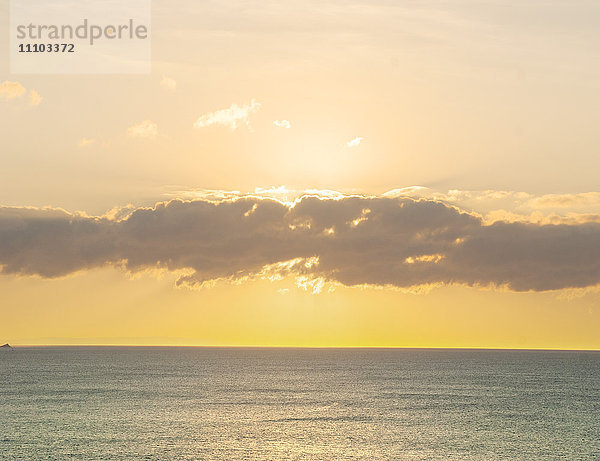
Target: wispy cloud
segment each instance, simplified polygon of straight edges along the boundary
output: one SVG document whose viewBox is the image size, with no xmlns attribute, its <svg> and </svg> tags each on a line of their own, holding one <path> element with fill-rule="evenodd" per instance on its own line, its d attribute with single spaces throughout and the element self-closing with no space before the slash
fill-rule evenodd
<svg viewBox="0 0 600 461">
<path fill-rule="evenodd" d="M 214 125 L 222 125 L 234 130 L 241 124 L 249 125 L 249 117 L 261 108 L 261 104 L 253 99 L 250 103 L 239 106 L 237 104 L 233 104 L 228 108 L 205 114 L 199 117 L 195 122 L 193 126 L 197 129 L 208 127 Z"/>
<path fill-rule="evenodd" d="M 412 289 L 416 287 L 459 284 L 473 286 L 503 287 L 517 291 L 541 291 L 594 286 L 600 283 L 600 223 L 593 222 L 551 225 L 500 221 L 488 226 L 480 216 L 434 200 L 421 199 L 349 196 L 333 199 L 306 195 L 292 204 L 249 195 L 215 201 L 199 200 L 187 202 L 175 200 L 148 208 L 128 209 L 126 213 L 100 217 L 90 217 L 54 209 L 0 208 L 0 265 L 6 274 L 34 274 L 51 278 L 106 265 L 121 265 L 132 271 L 158 268 L 189 273 L 179 279 L 178 285 L 199 286 L 221 279 L 242 281 L 254 277 L 275 280 L 295 276 L 297 286 L 314 293 L 321 292 L 327 282 L 359 287 L 363 285 Z"/>
<path fill-rule="evenodd" d="M 347 142 L 347 146 L 351 148 L 360 145 L 361 143 L 364 139 L 363 137 L 357 137 Z"/>
<path fill-rule="evenodd" d="M 164 88 L 169 91 L 176 91 L 177 87 L 177 81 L 173 79 L 163 75 L 160 85 Z"/>
<path fill-rule="evenodd" d="M 593 205 L 600 205 L 600 193 L 596 192 L 585 192 L 587 193 L 565 194 L 549 194 L 531 199 L 528 203 L 532 208 L 574 208 Z"/>
<path fill-rule="evenodd" d="M 149 120 L 145 120 L 128 128 L 127 132 L 129 136 L 133 137 L 144 138 L 155 138 L 158 132 L 157 124 Z"/>
<path fill-rule="evenodd" d="M 291 125 L 289 121 L 287 120 L 276 120 L 272 123 L 276 126 L 281 128 L 285 128 L 287 129 L 291 128 Z"/>
<path fill-rule="evenodd" d="M 485 217 L 486 223 L 490 224 L 497 221 L 516 222 L 539 224 L 574 224 L 588 222 L 598 222 L 600 218 L 600 192 L 586 192 L 566 194 L 549 194 L 536 196 L 528 192 L 504 190 L 449 190 L 445 192 L 419 186 L 390 190 L 382 195 L 389 198 L 406 197 L 436 200 L 451 204 L 467 211 L 476 212 Z"/>
<path fill-rule="evenodd" d="M 94 138 L 88 138 L 84 137 L 79 140 L 78 144 L 77 144 L 79 148 L 83 148 L 95 143 L 96 139 Z"/>
</svg>

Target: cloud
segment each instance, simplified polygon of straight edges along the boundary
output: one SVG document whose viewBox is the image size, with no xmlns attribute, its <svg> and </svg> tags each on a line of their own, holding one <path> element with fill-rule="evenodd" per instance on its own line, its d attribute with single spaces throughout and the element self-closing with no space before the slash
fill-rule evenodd
<svg viewBox="0 0 600 461">
<path fill-rule="evenodd" d="M 417 196 L 423 191 L 430 190 L 426 187 L 420 186 L 410 186 L 408 187 L 400 188 L 391 190 L 384 193 L 383 197 L 394 198 L 405 196 Z"/>
<path fill-rule="evenodd" d="M 285 128 L 287 129 L 291 128 L 291 125 L 289 121 L 287 120 L 276 120 L 272 123 L 276 126 L 281 128 Z"/>
<path fill-rule="evenodd" d="M 549 194 L 538 196 L 523 191 L 491 190 L 449 190 L 444 192 L 420 186 L 414 186 L 391 190 L 383 194 L 384 197 L 406 197 L 441 201 L 484 216 L 486 223 L 490 224 L 496 221 L 523 222 L 528 222 L 536 224 L 577 224 L 585 222 L 597 222 L 600 217 L 600 192 L 587 192 L 567 194 Z"/>
<path fill-rule="evenodd" d="M 230 191 L 207 189 L 175 190 L 167 192 L 164 195 L 168 197 L 189 200 L 202 200 L 214 202 L 237 199 L 250 196 L 264 198 L 270 198 L 291 206 L 296 201 L 303 196 L 307 195 L 316 196 L 321 198 L 340 199 L 348 196 L 338 191 L 323 189 L 305 189 L 301 190 L 289 189 L 282 185 L 282 186 L 263 188 L 258 186 L 250 195 L 237 191 Z"/>
<path fill-rule="evenodd" d="M 129 136 L 133 137 L 146 138 L 154 138 L 158 134 L 157 124 L 149 120 L 145 120 L 128 128 L 127 132 Z"/>
<path fill-rule="evenodd" d="M 20 98 L 27 94 L 27 90 L 21 83 L 14 81 L 4 81 L 0 83 L 0 99 L 7 99 L 7 100 Z M 43 98 L 41 96 L 36 90 L 32 89 L 28 93 L 29 104 L 33 106 L 37 106 L 41 103 Z"/>
<path fill-rule="evenodd" d="M 239 106 L 237 104 L 233 104 L 228 108 L 202 115 L 196 120 L 193 126 L 197 129 L 208 127 L 214 125 L 222 125 L 234 130 L 241 124 L 249 125 L 249 119 L 250 115 L 256 112 L 261 108 L 261 104 L 253 99 L 250 103 Z"/>
<path fill-rule="evenodd" d="M 33 106 L 37 106 L 41 103 L 43 98 L 41 97 L 37 91 L 33 89 L 29 91 L 29 104 Z"/>
<path fill-rule="evenodd" d="M 84 137 L 79 140 L 78 144 L 77 144 L 79 148 L 84 148 L 96 142 L 95 138 L 86 138 Z"/>
<path fill-rule="evenodd" d="M 164 88 L 169 91 L 176 91 L 177 87 L 177 83 L 174 79 L 167 77 L 163 75 L 160 85 Z"/>
<path fill-rule="evenodd" d="M 587 193 L 567 194 L 549 194 L 534 198 L 528 201 L 528 205 L 533 208 L 571 208 L 594 205 L 600 205 L 600 193 L 596 192 L 585 192 Z"/>
<path fill-rule="evenodd" d="M 357 137 L 351 140 L 352 141 L 347 142 L 347 146 L 352 148 L 357 146 L 365 139 L 362 137 Z"/>
<path fill-rule="evenodd" d="M 0 83 L 0 98 L 5 99 L 12 99 L 20 97 L 26 93 L 26 88 L 18 82 L 12 81 L 4 81 Z"/>
<path fill-rule="evenodd" d="M 5 274 L 35 275 L 52 278 L 107 265 L 121 266 L 133 272 L 151 269 L 186 271 L 178 280 L 179 286 L 199 286 L 220 279 L 239 281 L 258 277 L 273 280 L 295 276 L 297 286 L 314 293 L 320 292 L 327 283 L 405 288 L 458 284 L 472 286 L 502 287 L 517 291 L 539 291 L 589 287 L 600 283 L 600 223 L 545 225 L 501 221 L 487 226 L 482 218 L 437 201 L 400 198 L 349 196 L 331 199 L 307 195 L 290 204 L 249 195 L 218 201 L 197 200 L 189 202 L 178 200 L 157 204 L 154 208 L 139 208 L 100 217 L 89 217 L 53 209 L 0 207 L 0 265 Z"/>
<path fill-rule="evenodd" d="M 484 220 L 488 224 L 501 221 L 506 222 L 517 222 L 543 225 L 544 224 L 566 224 L 573 225 L 593 222 L 600 223 L 600 214 L 594 213 L 574 213 L 570 212 L 563 215 L 552 213 L 546 214 L 539 211 L 535 211 L 529 214 L 524 214 L 516 213 L 505 210 L 495 210 L 485 214 Z"/>
</svg>

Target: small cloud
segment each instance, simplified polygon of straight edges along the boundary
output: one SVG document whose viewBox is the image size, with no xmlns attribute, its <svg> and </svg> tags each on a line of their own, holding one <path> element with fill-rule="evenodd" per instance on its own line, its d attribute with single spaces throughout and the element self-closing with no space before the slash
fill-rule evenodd
<svg viewBox="0 0 600 461">
<path fill-rule="evenodd" d="M 287 288 L 281 288 L 283 289 L 278 289 L 277 292 L 281 294 L 287 294 L 289 293 L 289 289 Z"/>
<path fill-rule="evenodd" d="M 250 115 L 256 112 L 261 108 L 261 104 L 253 99 L 250 103 L 239 106 L 237 104 L 233 104 L 228 108 L 202 115 L 196 120 L 193 126 L 197 129 L 208 127 L 214 125 L 222 125 L 227 126 L 233 130 L 237 128 L 240 123 L 247 125 L 249 125 L 249 119 Z"/>
<path fill-rule="evenodd" d="M 149 120 L 145 120 L 141 122 L 128 128 L 127 132 L 129 136 L 133 137 L 146 138 L 153 138 L 158 134 L 157 124 Z"/>
<path fill-rule="evenodd" d="M 33 89 L 29 91 L 29 104 L 33 106 L 37 106 L 41 103 L 43 98 L 41 97 L 37 91 Z"/>
<path fill-rule="evenodd" d="M 160 83 L 161 86 L 169 91 L 176 91 L 177 87 L 177 82 L 173 79 L 163 75 L 162 79 Z"/>
<path fill-rule="evenodd" d="M 272 123 L 277 127 L 289 129 L 291 126 L 290 122 L 287 120 L 276 120 Z"/>
<path fill-rule="evenodd" d="M 7 99 L 12 99 L 20 97 L 26 93 L 26 88 L 18 82 L 12 81 L 3 81 L 0 85 L 0 98 Z"/>
<path fill-rule="evenodd" d="M 0 99 L 13 99 L 20 98 L 27 94 L 27 89 L 23 85 L 18 82 L 14 81 L 5 81 L 0 84 Z M 29 104 L 33 106 L 38 106 L 42 101 L 42 97 L 36 90 L 32 89 L 29 92 Z"/>
<path fill-rule="evenodd" d="M 84 137 L 79 140 L 78 144 L 77 144 L 79 148 L 83 148 L 92 144 L 95 143 L 96 139 L 94 138 L 86 138 Z"/>
<path fill-rule="evenodd" d="M 360 145 L 360 143 L 365 139 L 362 137 L 357 137 L 352 140 L 348 142 L 347 141 L 347 146 L 351 148 Z"/>
</svg>

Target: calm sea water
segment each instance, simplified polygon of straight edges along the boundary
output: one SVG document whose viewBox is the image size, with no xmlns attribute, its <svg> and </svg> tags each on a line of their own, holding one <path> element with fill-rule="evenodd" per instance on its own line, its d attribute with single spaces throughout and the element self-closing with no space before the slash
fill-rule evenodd
<svg viewBox="0 0 600 461">
<path fill-rule="evenodd" d="M 585 460 L 600 459 L 600 353 L 454 350 L 368 350 L 165 348 L 22 348 L 0 354 L 0 459 L 163 460 L 308 459 L 523 460 L 546 459 Z"/>
</svg>

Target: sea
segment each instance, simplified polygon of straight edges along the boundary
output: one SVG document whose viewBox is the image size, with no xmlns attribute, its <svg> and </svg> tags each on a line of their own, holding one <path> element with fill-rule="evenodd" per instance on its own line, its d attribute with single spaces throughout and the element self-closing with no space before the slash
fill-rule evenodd
<svg viewBox="0 0 600 461">
<path fill-rule="evenodd" d="M 490 350 L 413 349 L 192 348 L 188 347 L 22 347 L 0 352 L 0 460 L 600 460 L 600 352 Z"/>
</svg>

